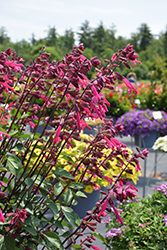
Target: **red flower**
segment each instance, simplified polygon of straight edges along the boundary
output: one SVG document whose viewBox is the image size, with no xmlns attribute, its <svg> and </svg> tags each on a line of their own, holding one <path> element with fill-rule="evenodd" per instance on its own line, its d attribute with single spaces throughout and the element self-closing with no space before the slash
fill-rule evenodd
<svg viewBox="0 0 167 250">
<path fill-rule="evenodd" d="M 110 97 L 113 97 L 113 93 L 111 91 L 109 94 Z"/>
</svg>

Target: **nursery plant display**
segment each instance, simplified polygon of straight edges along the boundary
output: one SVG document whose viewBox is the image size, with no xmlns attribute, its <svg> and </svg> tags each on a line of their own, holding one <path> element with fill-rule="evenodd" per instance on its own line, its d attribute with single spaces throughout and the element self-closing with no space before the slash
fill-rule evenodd
<svg viewBox="0 0 167 250">
<path fill-rule="evenodd" d="M 92 233 L 107 211 L 114 210 L 119 221 L 124 224 L 114 205 L 113 196 L 122 201 L 136 196 L 135 188 L 129 182 L 127 177 L 134 174 L 134 180 L 138 177 L 140 169 L 138 158 L 143 158 L 148 155 L 148 150 L 138 151 L 133 155 L 125 145 L 115 138 L 123 129 L 122 125 L 113 126 L 113 119 L 104 119 L 108 102 L 102 93 L 103 88 L 113 88 L 117 77 L 125 83 L 130 94 L 132 90 L 136 91 L 131 83 L 115 70 L 122 63 L 128 68 L 130 63 L 138 63 L 136 54 L 132 45 L 128 44 L 125 48 L 120 50 L 109 60 L 105 59 L 105 66 L 100 68 L 101 63 L 95 56 L 90 60 L 83 56 L 84 47 L 82 43 L 78 47 L 74 47 L 71 53 L 65 55 L 61 61 L 49 61 L 50 56 L 43 47 L 39 55 L 28 65 L 24 66 L 24 60 L 18 56 L 10 48 L 0 54 L 0 186 L 0 248 L 6 250 L 26 250 L 30 249 L 37 250 L 39 245 L 44 249 L 68 249 L 70 245 L 75 249 L 83 249 L 87 247 L 98 249 L 95 245 Z M 87 215 L 80 221 L 79 217 L 71 208 L 75 203 L 75 199 L 79 197 L 85 197 L 85 180 L 96 188 L 96 178 L 101 181 L 107 180 L 112 186 L 108 193 L 97 203 L 92 211 L 87 211 Z M 77 161 L 70 157 L 70 150 L 74 145 L 75 141 L 81 141 L 81 132 L 87 126 L 85 118 L 101 119 L 103 121 L 96 135 L 83 140 L 87 145 Z M 116 158 L 119 171 L 114 172 L 113 178 L 107 175 L 107 171 L 110 167 L 109 161 L 113 162 Z M 94 66 L 97 74 L 91 82 L 85 75 Z M 42 133 L 36 133 L 37 129 L 40 124 L 44 125 Z M 24 133 L 28 124 L 32 129 L 29 134 Z M 68 166 L 61 165 L 62 157 L 68 162 Z M 90 229 L 90 235 L 83 236 L 86 228 Z M 62 155 L 66 147 L 69 151 L 69 155 Z M 75 244 L 79 236 L 81 240 L 80 245 Z M 37 100 L 43 100 L 41 106 L 38 105 Z M 75 177 L 82 167 L 79 178 Z M 73 228 L 72 232 L 66 228 Z M 48 130 L 49 125 L 52 129 Z"/>
</svg>

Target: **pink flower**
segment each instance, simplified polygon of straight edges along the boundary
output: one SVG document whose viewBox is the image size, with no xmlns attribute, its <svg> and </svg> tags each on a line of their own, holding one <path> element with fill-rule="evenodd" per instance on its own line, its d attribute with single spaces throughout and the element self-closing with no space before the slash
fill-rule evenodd
<svg viewBox="0 0 167 250">
<path fill-rule="evenodd" d="M 93 245 L 91 245 L 91 249 L 92 248 L 96 250 L 103 250 L 101 249 L 100 248 Z"/>
<path fill-rule="evenodd" d="M 147 156 L 149 152 L 147 149 L 144 149 L 142 152 L 143 155 L 147 157 Z"/>
<path fill-rule="evenodd" d="M 53 140 L 53 144 L 55 144 L 58 140 L 59 135 L 60 135 L 61 130 L 61 126 L 60 124 L 56 132 L 55 138 Z"/>
<path fill-rule="evenodd" d="M 93 93 L 98 99 L 99 101 L 101 99 L 96 89 L 92 84 L 91 87 Z"/>
<path fill-rule="evenodd" d="M 129 80 L 124 77 L 123 76 L 123 80 L 124 82 L 128 88 L 129 89 L 128 91 L 129 95 L 133 89 L 137 94 L 138 92 L 137 91 L 129 81 Z"/>
<path fill-rule="evenodd" d="M 123 221 L 121 217 L 118 212 L 114 206 L 112 202 L 110 203 L 113 209 L 116 216 L 121 224 L 124 225 Z"/>
<path fill-rule="evenodd" d="M 116 53 L 112 56 L 111 61 L 114 62 L 117 56 L 117 53 Z"/>
<path fill-rule="evenodd" d="M 6 61 L 5 64 L 13 68 L 18 67 L 24 67 L 24 65 L 22 64 L 18 64 L 9 60 L 10 61 Z"/>
<path fill-rule="evenodd" d="M 115 138 L 110 139 L 117 145 L 118 145 L 122 146 L 126 148 L 127 146 L 126 145 Z"/>
<path fill-rule="evenodd" d="M 104 176 L 101 177 L 105 179 L 108 181 L 109 181 L 109 182 L 111 186 L 112 182 L 113 182 L 115 181 L 110 178 L 111 177 Z"/>
<path fill-rule="evenodd" d="M 4 224 L 5 220 L 5 219 L 1 210 L 0 208 L 0 222 L 3 222 Z"/>
<path fill-rule="evenodd" d="M 35 128 L 36 125 L 31 121 L 29 121 L 29 123 L 30 127 Z"/>
<path fill-rule="evenodd" d="M 140 222 L 138 226 L 141 227 L 151 224 L 152 223 L 148 223 L 140 224 Z"/>
<path fill-rule="evenodd" d="M 105 213 L 106 206 L 107 208 L 108 200 L 109 199 L 106 199 L 103 204 L 100 212 L 98 215 L 98 218 L 100 218 L 100 216 L 101 216 L 104 211 Z"/>
</svg>

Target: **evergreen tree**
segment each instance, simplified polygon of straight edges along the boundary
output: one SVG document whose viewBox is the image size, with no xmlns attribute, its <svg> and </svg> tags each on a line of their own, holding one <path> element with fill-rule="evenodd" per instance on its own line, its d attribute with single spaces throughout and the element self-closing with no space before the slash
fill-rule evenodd
<svg viewBox="0 0 167 250">
<path fill-rule="evenodd" d="M 164 53 L 167 58 L 167 25 L 166 27 L 166 31 L 164 32 L 162 40 L 163 44 Z"/>
<path fill-rule="evenodd" d="M 5 28 L 5 27 L 2 26 L 0 29 L 0 44 L 4 44 L 10 42 L 10 38 L 7 36 L 7 32 Z"/>
<path fill-rule="evenodd" d="M 103 22 L 101 21 L 98 27 L 94 29 L 93 36 L 93 48 L 95 52 L 95 53 L 99 55 L 100 53 L 104 51 L 105 48 L 104 47 L 105 42 L 107 41 L 106 38 L 106 31 L 103 25 Z"/>
<path fill-rule="evenodd" d="M 55 46 L 57 41 L 58 35 L 56 31 L 55 25 L 54 27 L 48 29 L 50 30 L 47 31 L 46 44 L 48 46 Z"/>
<path fill-rule="evenodd" d="M 150 29 L 147 24 L 144 23 L 138 28 L 139 32 L 139 38 L 140 42 L 139 47 L 141 52 L 141 50 L 146 50 L 147 46 L 149 46 L 151 43 L 153 36 L 151 33 Z"/>
<path fill-rule="evenodd" d="M 74 35 L 74 31 L 73 33 L 72 29 L 68 29 L 70 30 L 65 30 L 65 32 L 64 37 L 63 35 L 61 39 L 63 42 L 63 44 L 66 50 L 66 53 L 68 49 L 68 51 L 72 50 L 73 47 L 75 42 Z"/>
<path fill-rule="evenodd" d="M 89 22 L 86 20 L 82 25 L 80 28 L 80 32 L 77 32 L 77 34 L 79 37 L 79 43 L 83 43 L 85 48 L 92 48 L 93 41 L 92 37 L 93 33 L 92 33 L 93 31 L 91 27 L 90 29 Z"/>
</svg>

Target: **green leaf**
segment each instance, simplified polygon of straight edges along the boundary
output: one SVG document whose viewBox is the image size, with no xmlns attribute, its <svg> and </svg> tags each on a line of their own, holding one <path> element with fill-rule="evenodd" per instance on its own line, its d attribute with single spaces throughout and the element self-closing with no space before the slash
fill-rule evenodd
<svg viewBox="0 0 167 250">
<path fill-rule="evenodd" d="M 36 236 L 38 234 L 36 232 L 31 226 L 27 225 L 23 224 L 25 225 L 22 224 L 22 227 L 33 236 Z"/>
<path fill-rule="evenodd" d="M 4 236 L 0 236 L 0 245 L 2 245 L 4 241 Z"/>
<path fill-rule="evenodd" d="M 9 191 L 13 190 L 15 183 L 15 179 L 12 179 L 10 182 L 8 188 L 9 186 Z"/>
<path fill-rule="evenodd" d="M 48 192 L 44 189 L 40 187 L 39 189 L 43 198 L 46 198 Z"/>
<path fill-rule="evenodd" d="M 73 183 L 70 183 L 69 187 L 75 189 L 83 189 L 84 188 L 84 184 L 75 182 L 71 182 Z"/>
<path fill-rule="evenodd" d="M 9 136 L 12 137 L 18 133 L 20 131 L 16 130 L 12 130 L 9 132 Z"/>
<path fill-rule="evenodd" d="M 60 236 L 66 238 L 67 238 L 67 237 L 71 235 L 72 234 L 68 231 L 65 232 L 65 233 Z"/>
<path fill-rule="evenodd" d="M 80 191 L 77 191 L 75 195 L 78 197 L 87 198 L 86 194 Z"/>
<path fill-rule="evenodd" d="M 55 220 L 57 216 L 58 219 L 59 215 L 59 210 L 60 210 L 59 206 L 55 205 L 57 204 L 49 200 L 48 199 L 45 203 L 52 211 L 56 217 L 55 216 Z"/>
<path fill-rule="evenodd" d="M 54 187 L 54 193 L 56 196 L 60 194 L 64 188 L 60 182 L 56 183 L 56 185 Z"/>
<path fill-rule="evenodd" d="M 12 148 L 12 151 L 17 152 L 19 152 L 24 153 L 25 149 L 23 145 L 21 143 L 17 143 L 19 144 L 16 144 L 14 148 Z"/>
<path fill-rule="evenodd" d="M 98 238 L 102 241 L 104 242 L 104 238 L 105 239 L 100 233 L 95 231 L 96 232 L 92 232 L 93 235 Z"/>
<path fill-rule="evenodd" d="M 55 174 L 59 176 L 64 177 L 71 179 L 74 179 L 74 177 L 67 171 L 61 168 L 59 168 L 55 170 L 54 173 Z"/>
<path fill-rule="evenodd" d="M 44 232 L 43 234 L 46 239 L 54 246 L 61 250 L 64 250 L 64 248 L 59 237 L 56 233 L 52 232 Z"/>
<path fill-rule="evenodd" d="M 19 137 L 24 138 L 28 138 L 28 139 L 32 137 L 28 134 L 21 133 L 20 132 Z"/>
<path fill-rule="evenodd" d="M 27 186 L 31 186 L 33 182 L 33 180 L 29 177 L 25 179 L 25 183 Z"/>
<path fill-rule="evenodd" d="M 17 111 L 17 109 L 16 108 L 12 108 L 11 112 L 10 110 L 10 115 L 12 116 L 16 116 L 15 115 Z"/>
<path fill-rule="evenodd" d="M 64 201 L 66 205 L 70 205 L 71 202 L 74 196 L 72 191 L 73 190 L 69 189 L 65 192 L 64 197 Z"/>
<path fill-rule="evenodd" d="M 74 213 L 73 209 L 69 207 L 61 206 L 62 211 L 65 217 L 73 227 L 78 226 L 80 224 L 80 220 L 78 215 Z"/>
<path fill-rule="evenodd" d="M 74 162 L 70 156 L 66 154 L 62 156 L 64 157 L 63 158 L 71 163 L 76 164 L 76 162 Z"/>
<path fill-rule="evenodd" d="M 22 168 L 22 164 L 20 159 L 15 155 L 8 153 L 6 154 L 6 158 L 8 162 L 9 163 L 16 169 L 21 169 Z"/>
<path fill-rule="evenodd" d="M 15 241 L 12 237 L 8 236 L 4 236 L 4 238 L 6 250 L 11 250 L 15 249 Z"/>
<path fill-rule="evenodd" d="M 70 246 L 72 247 L 72 248 L 76 250 L 82 250 L 82 249 L 79 245 L 75 244 Z"/>
</svg>

